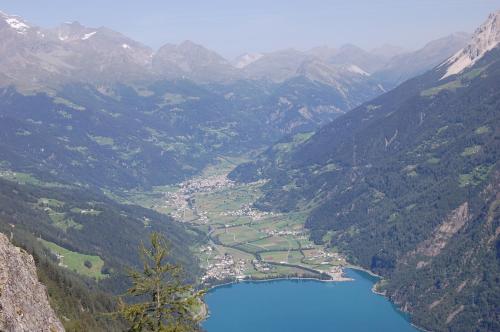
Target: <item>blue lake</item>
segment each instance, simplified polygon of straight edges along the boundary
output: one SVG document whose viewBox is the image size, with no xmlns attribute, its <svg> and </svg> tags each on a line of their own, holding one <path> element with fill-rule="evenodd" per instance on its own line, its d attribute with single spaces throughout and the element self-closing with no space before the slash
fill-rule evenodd
<svg viewBox="0 0 500 332">
<path fill-rule="evenodd" d="M 209 332 L 305 332 L 309 331 L 368 332 L 417 332 L 418 330 L 410 324 L 406 317 L 400 312 L 385 298 L 372 292 L 371 287 L 377 279 L 363 272 L 348 269 L 347 274 L 356 281 L 351 282 L 329 283 L 310 280 L 281 280 L 265 282 L 247 282 L 215 288 L 206 295 L 206 299 L 210 312 L 210 317 L 204 322 L 203 327 Z"/>
</svg>

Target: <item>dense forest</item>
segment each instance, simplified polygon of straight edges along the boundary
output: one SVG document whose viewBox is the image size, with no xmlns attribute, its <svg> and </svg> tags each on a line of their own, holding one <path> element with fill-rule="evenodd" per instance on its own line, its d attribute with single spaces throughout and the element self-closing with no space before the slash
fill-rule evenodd
<svg viewBox="0 0 500 332">
<path fill-rule="evenodd" d="M 264 196 L 256 204 L 259 208 L 286 211 L 304 207 L 311 209 L 306 225 L 317 243 L 326 243 L 346 253 L 352 261 L 386 277 L 378 287 L 404 309 L 414 313 L 414 322 L 432 330 L 489 331 L 498 329 L 499 286 L 498 191 L 499 179 L 500 135 L 500 73 L 499 50 L 489 53 L 471 68 L 458 75 L 442 80 L 443 69 L 439 68 L 405 83 L 392 91 L 361 106 L 320 129 L 315 135 L 304 140 L 297 136 L 288 137 L 269 149 L 256 161 L 238 167 L 230 176 L 238 181 L 253 181 L 260 178 L 269 179 Z"/>
</svg>

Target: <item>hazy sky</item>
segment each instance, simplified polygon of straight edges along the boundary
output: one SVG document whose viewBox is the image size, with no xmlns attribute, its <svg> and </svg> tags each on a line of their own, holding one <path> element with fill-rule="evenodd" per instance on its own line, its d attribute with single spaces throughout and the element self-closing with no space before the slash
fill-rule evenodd
<svg viewBox="0 0 500 332">
<path fill-rule="evenodd" d="M 320 45 L 338 46 L 345 43 L 352 43 L 367 49 L 387 43 L 414 49 L 420 47 L 428 41 L 458 31 L 471 32 L 486 19 L 489 12 L 500 9 L 500 0 L 283 0 L 182 0 L 176 1 L 164 0 L 0 0 L 0 10 L 22 16 L 33 24 L 46 27 L 53 27 L 64 21 L 78 21 L 87 26 L 107 26 L 155 48 L 167 42 L 178 42 L 188 39 L 204 45 L 230 58 L 245 52 L 263 52 L 292 47 L 300 49 L 306 49 Z"/>
</svg>

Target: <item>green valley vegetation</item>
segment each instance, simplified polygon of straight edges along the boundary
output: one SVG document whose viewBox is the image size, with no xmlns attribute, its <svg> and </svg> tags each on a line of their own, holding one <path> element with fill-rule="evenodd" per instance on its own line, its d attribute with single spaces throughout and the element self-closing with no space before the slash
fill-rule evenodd
<svg viewBox="0 0 500 332">
<path fill-rule="evenodd" d="M 286 213 L 268 213 L 252 206 L 262 195 L 263 181 L 245 184 L 233 182 L 227 179 L 227 174 L 239 164 L 249 159 L 248 155 L 235 157 L 220 156 L 217 162 L 207 167 L 202 174 L 176 186 L 158 187 L 152 192 L 133 191 L 128 194 L 123 199 L 169 214 L 177 221 L 194 229 L 205 236 L 205 241 L 194 248 L 204 272 L 201 280 L 202 284 L 211 285 L 245 279 L 266 279 L 284 277 L 308 277 L 326 279 L 344 280 L 341 267 L 346 264 L 344 257 L 332 248 L 326 248 L 322 245 L 315 245 L 309 238 L 309 233 L 304 227 L 308 209 Z"/>
</svg>

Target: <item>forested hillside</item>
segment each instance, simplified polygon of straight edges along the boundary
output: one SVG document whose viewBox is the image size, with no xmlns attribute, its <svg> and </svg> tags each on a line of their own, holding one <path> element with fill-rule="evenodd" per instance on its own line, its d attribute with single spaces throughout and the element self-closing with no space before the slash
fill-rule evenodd
<svg viewBox="0 0 500 332">
<path fill-rule="evenodd" d="M 202 239 L 195 232 L 187 230 L 180 224 L 173 222 L 170 218 L 147 209 L 129 205 L 120 205 L 96 192 L 91 192 L 66 186 L 16 184 L 10 181 L 0 180 L 0 232 L 12 236 L 14 243 L 25 248 L 34 255 L 39 269 L 39 277 L 48 288 L 54 308 L 60 317 L 66 316 L 69 320 L 63 322 L 69 331 L 108 330 L 119 330 L 120 322 L 114 317 L 99 316 L 104 312 L 115 310 L 112 294 L 122 294 L 127 286 L 127 272 L 129 268 L 140 265 L 138 251 L 141 241 L 147 242 L 149 234 L 154 231 L 162 232 L 167 237 L 172 247 L 172 259 L 184 267 L 186 278 L 192 280 L 199 274 L 199 266 L 189 247 Z"/>
<path fill-rule="evenodd" d="M 319 130 L 315 135 L 298 144 L 296 136 L 286 139 L 268 150 L 257 161 L 239 167 L 231 175 L 234 180 L 251 181 L 261 178 L 269 179 L 266 195 L 256 204 L 261 208 L 285 211 L 307 206 L 312 209 L 306 223 L 315 241 L 327 243 L 349 255 L 352 261 L 386 277 L 380 288 L 404 309 L 412 312 L 416 323 L 430 329 L 461 331 L 481 330 L 490 331 L 498 329 L 499 284 L 499 228 L 498 204 L 500 105 L 500 51 L 496 49 L 488 53 L 473 66 L 456 75 L 442 79 L 446 72 L 446 66 L 439 67 L 352 111 Z"/>
</svg>

